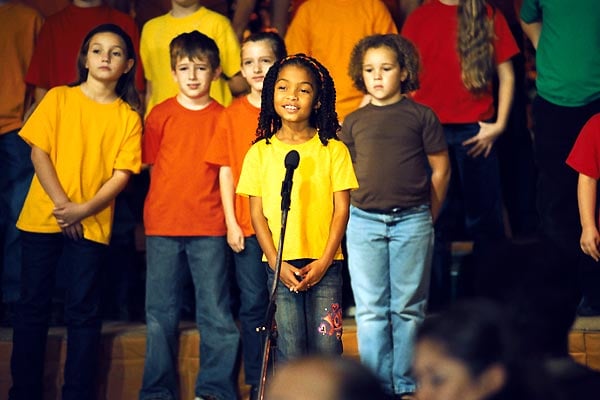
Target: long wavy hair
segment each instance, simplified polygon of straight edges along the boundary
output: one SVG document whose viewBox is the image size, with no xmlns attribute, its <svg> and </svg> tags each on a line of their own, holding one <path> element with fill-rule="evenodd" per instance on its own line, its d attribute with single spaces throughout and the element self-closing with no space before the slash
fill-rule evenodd
<svg viewBox="0 0 600 400">
<path fill-rule="evenodd" d="M 461 64 L 461 77 L 464 85 L 472 93 L 479 94 L 487 91 L 491 84 L 495 71 L 494 50 L 494 32 L 493 19 L 488 15 L 487 4 L 485 0 L 460 0 L 457 11 L 458 17 L 457 47 Z"/>
<path fill-rule="evenodd" d="M 128 34 L 116 24 L 102 24 L 91 30 L 85 37 L 78 56 L 77 63 L 78 79 L 69 86 L 75 86 L 79 85 L 87 80 L 89 71 L 86 67 L 86 60 L 91 40 L 96 34 L 103 33 L 112 33 L 120 37 L 125 46 L 126 58 L 134 60 L 134 64 L 130 70 L 119 77 L 115 90 L 116 94 L 124 101 L 130 105 L 133 109 L 139 112 L 141 109 L 141 102 L 139 94 L 135 87 L 136 61 L 136 55 L 132 40 Z"/>
<path fill-rule="evenodd" d="M 276 112 L 274 106 L 274 96 L 275 84 L 282 69 L 289 65 L 300 66 L 309 72 L 315 84 L 316 92 L 314 104 L 319 104 L 319 108 L 314 108 L 309 118 L 309 125 L 317 130 L 321 142 L 326 146 L 329 139 L 338 139 L 337 132 L 341 129 L 335 108 L 336 94 L 333 80 L 328 71 L 322 64 L 315 59 L 301 53 L 286 57 L 273 65 L 268 71 L 263 83 L 262 102 L 255 142 L 264 139 L 269 143 L 269 139 L 281 129 L 282 125 L 281 117 Z"/>
</svg>

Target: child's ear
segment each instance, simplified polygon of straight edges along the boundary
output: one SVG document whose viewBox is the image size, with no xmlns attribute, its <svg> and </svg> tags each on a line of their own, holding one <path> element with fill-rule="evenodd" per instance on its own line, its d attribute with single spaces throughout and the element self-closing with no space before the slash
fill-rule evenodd
<svg viewBox="0 0 600 400">
<path fill-rule="evenodd" d="M 409 74 L 407 68 L 402 68 L 401 71 L 400 78 L 401 82 L 403 82 L 408 78 Z"/>
<path fill-rule="evenodd" d="M 223 67 L 219 66 L 218 67 L 214 69 L 214 73 L 213 78 L 212 80 L 215 81 L 219 79 L 222 73 L 222 68 Z"/>
<path fill-rule="evenodd" d="M 498 392 L 505 384 L 507 379 L 506 375 L 506 371 L 504 367 L 498 364 L 494 364 L 489 367 L 478 377 L 480 394 L 485 398 L 492 397 L 492 395 Z"/>
<path fill-rule="evenodd" d="M 314 106 L 313 108 L 315 109 L 319 109 L 321 107 L 321 103 L 319 99 Z"/>
<path fill-rule="evenodd" d="M 133 67 L 135 63 L 135 60 L 133 59 L 128 59 L 127 64 L 127 66 L 124 72 L 124 74 L 128 73 Z"/>
</svg>

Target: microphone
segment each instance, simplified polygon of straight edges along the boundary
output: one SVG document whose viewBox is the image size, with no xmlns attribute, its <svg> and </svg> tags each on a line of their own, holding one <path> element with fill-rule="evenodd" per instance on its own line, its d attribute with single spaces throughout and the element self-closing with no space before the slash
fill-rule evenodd
<svg viewBox="0 0 600 400">
<path fill-rule="evenodd" d="M 290 198 L 292 187 L 292 180 L 295 169 L 298 167 L 300 157 L 298 152 L 296 150 L 292 150 L 285 156 L 284 164 L 286 169 L 286 173 L 283 183 L 282 181 L 281 197 L 282 195 L 281 210 L 289 210 L 290 202 Z"/>
</svg>

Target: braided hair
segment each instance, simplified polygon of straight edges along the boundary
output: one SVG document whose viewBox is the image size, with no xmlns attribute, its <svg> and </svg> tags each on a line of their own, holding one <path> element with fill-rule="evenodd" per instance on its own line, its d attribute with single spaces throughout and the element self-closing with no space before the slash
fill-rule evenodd
<svg viewBox="0 0 600 400">
<path fill-rule="evenodd" d="M 316 92 L 315 103 L 320 107 L 314 108 L 309 118 L 309 125 L 317 130 L 321 142 L 326 146 L 329 139 L 339 140 L 337 132 L 341 129 L 335 109 L 336 94 L 333 80 L 328 71 L 320 62 L 309 56 L 301 53 L 286 57 L 274 64 L 268 71 L 263 83 L 262 102 L 255 142 L 264 139 L 269 143 L 269 139 L 281 129 L 282 125 L 281 117 L 276 113 L 274 105 L 274 96 L 275 84 L 282 69 L 289 65 L 300 66 L 309 72 L 315 83 Z"/>
</svg>

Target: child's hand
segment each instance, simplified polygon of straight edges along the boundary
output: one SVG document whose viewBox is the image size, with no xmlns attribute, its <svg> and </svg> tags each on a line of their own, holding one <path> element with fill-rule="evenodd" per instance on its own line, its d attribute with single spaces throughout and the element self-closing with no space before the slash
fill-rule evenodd
<svg viewBox="0 0 600 400">
<path fill-rule="evenodd" d="M 281 267 L 280 277 L 280 281 L 291 291 L 298 292 L 297 287 L 301 279 L 302 279 L 301 270 L 288 263 L 283 260 Z"/>
<path fill-rule="evenodd" d="M 296 291 L 305 291 L 318 284 L 325 274 L 330 264 L 324 262 L 320 260 L 316 260 L 302 268 L 300 271 L 302 277 L 302 281 L 296 286 Z"/>
<path fill-rule="evenodd" d="M 83 227 L 79 222 L 68 226 L 64 228 L 61 228 L 64 235 L 75 241 L 79 240 L 79 239 L 83 238 Z"/>
<path fill-rule="evenodd" d="M 587 228 L 583 228 L 580 240 L 580 245 L 583 252 L 593 258 L 597 263 L 600 259 L 600 252 L 599 248 L 600 242 L 600 235 L 598 231 L 595 227 L 591 227 Z"/>
<path fill-rule="evenodd" d="M 53 210 L 53 214 L 62 230 L 64 229 L 78 223 L 87 216 L 86 213 L 86 209 L 84 205 L 72 202 L 68 202 L 56 206 Z"/>
<path fill-rule="evenodd" d="M 245 241 L 242 229 L 240 227 L 238 224 L 231 224 L 233 225 L 228 225 L 227 230 L 227 242 L 228 244 L 234 252 L 238 253 L 244 250 L 245 246 Z"/>
<path fill-rule="evenodd" d="M 494 142 L 503 131 L 502 127 L 495 123 L 491 123 L 479 122 L 480 128 L 478 134 L 462 143 L 463 146 L 473 145 L 467 152 L 468 155 L 472 157 L 477 157 L 482 154 L 486 157 L 488 156 L 492 149 Z"/>
</svg>

